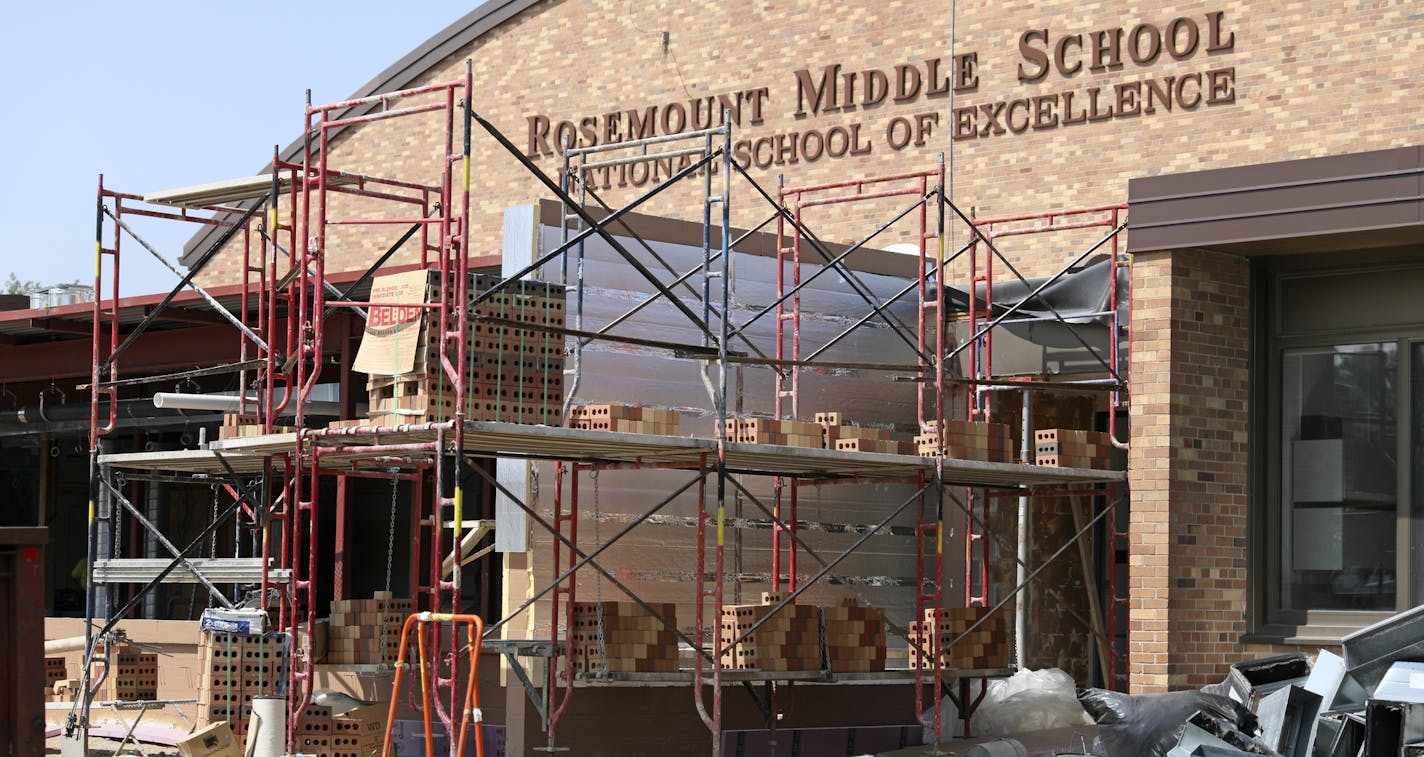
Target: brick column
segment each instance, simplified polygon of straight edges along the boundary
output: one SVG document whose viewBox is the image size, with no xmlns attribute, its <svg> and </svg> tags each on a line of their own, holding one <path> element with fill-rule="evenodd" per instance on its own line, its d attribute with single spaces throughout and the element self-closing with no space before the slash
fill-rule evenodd
<svg viewBox="0 0 1424 757">
<path fill-rule="evenodd" d="M 1130 456 L 1131 513 L 1129 659 L 1132 691 L 1147 692 L 1193 687 L 1220 680 L 1228 664 L 1241 656 L 1247 597 L 1247 468 L 1249 297 L 1249 267 L 1244 259 L 1219 253 L 1193 250 L 1137 255 L 1134 262 L 1134 310 L 1132 314 L 1132 450 Z"/>
</svg>

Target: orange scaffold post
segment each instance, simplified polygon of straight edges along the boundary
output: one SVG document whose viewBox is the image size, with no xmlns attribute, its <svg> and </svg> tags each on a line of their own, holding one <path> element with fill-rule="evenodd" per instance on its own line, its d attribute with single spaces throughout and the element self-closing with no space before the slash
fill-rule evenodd
<svg viewBox="0 0 1424 757">
<path fill-rule="evenodd" d="M 395 719 L 399 701 L 399 693 L 405 668 L 411 628 L 416 626 L 419 660 L 421 699 L 424 730 L 425 757 L 435 756 L 431 715 L 432 709 L 432 680 L 427 668 L 426 625 L 434 623 L 450 623 L 453 631 L 455 624 L 465 623 L 467 631 L 467 648 L 470 662 L 467 687 L 461 716 L 459 734 L 450 757 L 462 757 L 465 753 L 467 735 L 473 722 L 475 753 L 476 757 L 483 757 L 482 724 L 483 719 L 478 692 L 478 661 L 484 630 L 483 620 L 478 615 L 431 612 L 412 613 L 406 620 L 402 629 L 399 655 L 395 665 L 392 693 L 382 750 L 382 757 L 390 757 Z"/>
</svg>

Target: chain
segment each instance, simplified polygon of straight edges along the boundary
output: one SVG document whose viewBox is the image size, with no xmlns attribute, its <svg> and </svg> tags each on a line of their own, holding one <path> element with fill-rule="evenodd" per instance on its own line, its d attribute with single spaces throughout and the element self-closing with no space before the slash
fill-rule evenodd
<svg viewBox="0 0 1424 757">
<path fill-rule="evenodd" d="M 601 669 L 599 674 L 606 677 L 608 673 L 608 664 L 605 628 L 604 608 L 601 595 L 602 576 L 595 570 L 595 603 L 597 623 L 596 628 L 596 640 Z M 602 544 L 600 529 L 601 516 L 599 480 L 599 474 L 596 469 L 590 472 L 590 477 L 594 493 L 594 511 L 593 523 L 595 542 L 595 548 L 600 548 Z"/>
<path fill-rule="evenodd" d="M 392 577 L 393 555 L 394 551 L 397 508 L 397 496 L 399 480 L 393 475 L 391 481 L 391 493 L 387 556 L 385 570 L 384 590 L 381 613 L 382 618 L 379 642 L 381 653 L 380 661 L 383 666 L 387 664 L 387 650 L 386 643 L 387 629 L 389 624 L 385 616 L 389 607 Z"/>
</svg>

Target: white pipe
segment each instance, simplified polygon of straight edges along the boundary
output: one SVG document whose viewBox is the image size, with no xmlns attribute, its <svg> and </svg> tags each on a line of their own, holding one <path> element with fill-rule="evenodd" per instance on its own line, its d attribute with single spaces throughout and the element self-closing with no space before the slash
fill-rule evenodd
<svg viewBox="0 0 1424 757">
<path fill-rule="evenodd" d="M 257 696 L 252 699 L 252 719 L 245 751 L 245 757 L 284 757 L 286 742 L 286 716 L 287 702 L 285 697 L 275 696 Z"/>
<path fill-rule="evenodd" d="M 1014 634 L 1015 658 L 1020 670 L 1028 668 L 1026 657 L 1026 638 L 1028 594 L 1027 580 L 1030 538 L 1030 505 L 1028 496 L 1020 495 L 1018 503 L 1017 552 L 1016 586 L 1023 587 L 1015 600 Z M 1022 392 L 1020 463 L 1032 462 L 1031 403 L 1031 392 L 1025 388 Z"/>
<path fill-rule="evenodd" d="M 84 636 L 73 637 L 44 641 L 44 655 L 53 655 L 84 650 L 86 646 L 86 640 Z"/>
<path fill-rule="evenodd" d="M 153 397 L 153 404 L 158 408 L 211 411 L 218 412 L 239 412 L 240 404 L 238 396 L 158 392 Z M 309 402 L 306 406 L 306 414 L 337 417 L 340 413 L 339 403 L 334 402 Z M 250 407 L 256 407 L 259 403 L 259 397 L 247 397 L 246 404 Z"/>
</svg>

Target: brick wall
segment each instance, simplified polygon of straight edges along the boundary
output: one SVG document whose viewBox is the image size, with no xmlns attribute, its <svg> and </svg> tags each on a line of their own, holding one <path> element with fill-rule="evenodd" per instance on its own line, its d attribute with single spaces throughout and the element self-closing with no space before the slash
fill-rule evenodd
<svg viewBox="0 0 1424 757">
<path fill-rule="evenodd" d="M 1247 443 L 1248 395 L 1249 266 L 1243 258 L 1196 250 L 1138 255 L 1134 268 L 1133 445 L 1130 462 L 1132 491 L 1130 581 L 1130 667 L 1135 691 L 1193 687 L 1220 680 L 1228 665 L 1241 657 L 1247 598 L 1248 447 Z"/>
<path fill-rule="evenodd" d="M 717 95 L 766 88 L 761 124 L 751 124 L 749 109 L 735 137 L 753 139 L 859 124 L 871 152 L 809 163 L 801 159 L 749 170 L 765 187 L 774 188 L 780 173 L 793 185 L 935 167 L 940 153 L 949 149 L 954 201 L 984 217 L 1122 202 L 1131 177 L 1369 150 L 1424 142 L 1424 124 L 1415 113 L 1424 80 L 1411 75 L 1424 48 L 1410 2 L 1333 3 L 1229 0 L 1151 5 L 1056 0 L 1026 5 L 970 0 L 883 4 L 878 0 L 839 2 L 833 14 L 810 0 L 792 3 L 737 0 L 693 7 L 667 0 L 629 6 L 616 0 L 538 3 L 418 77 L 418 83 L 457 79 L 469 57 L 475 60 L 475 106 L 523 149 L 529 141 L 528 117 L 542 114 L 555 122 Z M 1081 101 L 1087 88 L 1196 74 L 1234 68 L 1235 102 L 1209 105 L 957 141 L 950 147 L 950 109 L 1074 91 Z M 1193 18 L 1204 36 L 1207 14 L 1222 11 L 1222 35 L 1235 35 L 1232 50 L 1207 53 L 1205 35 L 1193 55 L 1179 60 L 1164 52 L 1149 66 L 1128 60 L 1116 70 L 1049 73 L 1037 82 L 1019 82 L 1019 38 L 1026 30 L 1047 29 L 1052 39 L 1147 22 L 1164 28 L 1176 17 Z M 941 77 L 949 69 L 951 9 L 959 22 L 953 52 L 978 54 L 978 88 L 948 97 L 926 97 L 798 118 L 796 70 L 819 75 L 825 66 L 840 63 L 844 74 L 913 63 L 927 77 L 926 60 L 941 58 Z M 332 149 L 333 168 L 432 182 L 442 169 L 436 114 L 364 125 L 343 134 Z M 477 131 L 474 141 L 476 253 L 498 249 L 501 209 L 547 195 L 489 136 Z M 907 203 L 897 199 L 809 212 L 807 222 L 826 239 L 856 240 Z M 356 269 L 400 234 L 400 228 L 335 233 L 330 247 L 328 270 Z M 648 213 L 700 218 L 700 182 L 688 182 L 649 203 Z M 1044 253 L 1030 242 L 1005 240 L 1006 254 L 1032 272 L 1055 268 L 1073 246 Z M 892 148 L 886 134 L 895 118 L 913 119 L 919 113 L 939 119 L 921 145 Z M 750 188 L 733 187 L 733 223 L 747 228 L 767 215 Z M 332 213 L 360 217 L 386 209 L 342 198 Z M 237 260 L 220 260 L 202 281 L 235 280 Z M 615 206 L 631 200 L 640 190 L 615 184 L 602 195 Z M 912 231 L 897 227 L 876 243 L 904 242 Z M 560 167 L 556 156 L 536 160 L 551 175 Z M 413 244 L 397 261 L 415 260 Z M 292 110 L 293 135 L 302 115 Z M 372 60 L 373 73 L 389 62 Z M 329 102 L 347 93 L 326 93 Z"/>
<path fill-rule="evenodd" d="M 1424 46 L 1413 2 L 1322 3 L 1303 0 L 1180 2 L 1158 5 L 1056 0 L 1032 4 L 937 0 L 913 3 L 852 0 L 834 5 L 737 0 L 697 6 L 665 0 L 629 6 L 618 0 L 540 2 L 432 68 L 414 84 L 455 79 L 475 59 L 475 107 L 521 146 L 528 142 L 528 116 L 571 119 L 766 87 L 763 122 L 739 126 L 735 138 L 748 140 L 859 124 L 873 148 L 863 155 L 753 167 L 750 173 L 767 188 L 783 173 L 789 186 L 932 167 L 948 149 L 954 202 L 984 217 L 1123 202 L 1128 178 L 1345 153 L 1424 143 L 1424 121 L 1416 114 L 1424 79 L 1415 75 Z M 1157 690 L 1215 680 L 1240 648 L 1246 597 L 1246 406 L 1247 270 L 1239 260 L 1199 251 L 1138 256 L 1135 267 L 1133 381 L 1131 670 L 1135 689 Z M 1234 101 L 950 143 L 951 108 L 1190 75 L 1230 68 L 1234 73 Z M 1147 22 L 1164 27 L 1175 17 L 1202 18 L 1221 10 L 1233 49 L 1105 70 L 1052 73 L 1035 83 L 1018 81 L 1019 39 L 1024 30 L 1047 29 L 1052 38 Z M 798 119 L 795 71 L 841 63 L 843 72 L 884 71 L 938 57 L 949 66 L 951 11 L 959 18 L 953 51 L 979 54 L 979 86 L 952 99 L 924 97 Z M 362 125 L 343 134 L 331 150 L 333 168 L 432 182 L 443 168 L 435 116 Z M 487 136 L 476 133 L 472 253 L 498 249 L 502 208 L 547 196 L 540 186 Z M 856 240 L 907 203 L 900 198 L 808 212 L 807 222 L 823 239 Z M 1086 231 L 1048 247 L 1029 236 L 1004 241 L 1005 253 L 1029 275 L 1052 271 L 1100 234 Z M 345 228 L 330 237 L 328 271 L 361 268 L 403 230 L 383 226 L 374 232 Z M 699 182 L 687 182 L 644 206 L 644 212 L 694 219 L 701 213 Z M 933 113 L 939 124 L 924 143 L 893 150 L 884 137 L 893 120 Z M 768 214 L 750 188 L 733 185 L 733 224 L 750 228 Z M 389 209 L 340 197 L 332 203 L 333 216 L 370 217 Z M 202 282 L 235 280 L 238 260 L 225 254 Z M 640 189 L 615 184 L 601 193 L 615 207 L 635 198 Z M 913 229 L 901 224 L 875 240 L 881 246 L 906 240 Z M 543 155 L 536 163 L 553 175 L 559 160 Z M 395 262 L 415 261 L 419 249 L 412 244 Z"/>
</svg>

